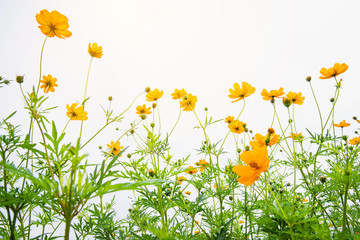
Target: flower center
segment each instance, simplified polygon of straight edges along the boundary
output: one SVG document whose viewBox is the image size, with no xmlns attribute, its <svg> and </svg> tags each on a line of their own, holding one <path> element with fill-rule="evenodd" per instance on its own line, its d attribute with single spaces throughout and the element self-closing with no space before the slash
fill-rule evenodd
<svg viewBox="0 0 360 240">
<path fill-rule="evenodd" d="M 249 163 L 249 166 L 252 168 L 259 169 L 260 168 L 256 162 L 252 161 Z"/>
</svg>

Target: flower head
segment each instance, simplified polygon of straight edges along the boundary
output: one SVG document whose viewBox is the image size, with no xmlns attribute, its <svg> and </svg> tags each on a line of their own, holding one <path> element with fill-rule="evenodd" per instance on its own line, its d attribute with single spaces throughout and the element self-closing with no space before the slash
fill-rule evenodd
<svg viewBox="0 0 360 240">
<path fill-rule="evenodd" d="M 199 161 L 195 163 L 196 166 L 200 166 L 200 172 L 203 172 L 205 168 L 209 167 L 209 162 L 205 161 L 207 160 L 201 159 Z"/>
<path fill-rule="evenodd" d="M 83 110 L 83 106 L 81 106 L 77 107 L 78 103 L 73 103 L 70 107 L 67 103 L 67 111 L 66 115 L 71 119 L 69 120 L 86 120 L 88 119 L 87 114 L 87 112 Z"/>
<path fill-rule="evenodd" d="M 164 93 L 162 90 L 160 92 L 159 89 L 154 89 L 153 91 L 149 91 L 146 95 L 147 100 L 146 98 L 146 100 L 151 102 L 152 101 L 156 101 L 161 98 Z"/>
<path fill-rule="evenodd" d="M 246 186 L 250 186 L 259 178 L 261 173 L 268 170 L 269 165 L 270 161 L 268 157 L 268 151 L 266 147 L 259 147 L 255 146 L 251 151 L 245 151 L 240 155 L 240 159 L 247 165 L 240 165 L 234 166 L 233 171 L 240 177 L 236 180 Z"/>
<path fill-rule="evenodd" d="M 350 126 L 350 123 L 346 123 L 346 121 L 344 120 L 338 124 L 336 124 L 335 122 L 334 127 L 341 127 L 341 128 Z"/>
<path fill-rule="evenodd" d="M 187 173 L 191 175 L 196 173 L 197 171 L 197 169 L 191 166 L 188 167 L 189 170 L 188 171 L 184 171 Z"/>
<path fill-rule="evenodd" d="M 304 136 L 302 136 L 302 133 L 297 133 L 299 134 L 294 133 L 290 133 L 290 136 L 288 136 L 296 141 L 300 141 L 304 139 Z"/>
<path fill-rule="evenodd" d="M 88 53 L 89 53 L 91 57 L 101 58 L 103 56 L 103 52 L 102 47 L 97 45 L 97 43 L 89 43 L 88 48 Z"/>
<path fill-rule="evenodd" d="M 181 176 L 177 178 L 177 183 L 180 184 L 188 179 L 184 178 L 186 177 Z"/>
<path fill-rule="evenodd" d="M 352 139 L 348 140 L 348 143 L 352 145 L 356 145 L 360 143 L 360 137 L 355 137 Z"/>
<path fill-rule="evenodd" d="M 122 151 L 120 150 L 125 148 L 122 146 L 120 146 L 120 142 L 118 140 L 115 144 L 114 141 L 110 141 L 112 142 L 109 144 L 107 144 L 107 146 L 110 150 L 112 154 L 113 153 L 116 156 L 117 155 L 121 152 Z M 120 157 L 123 155 L 118 156 Z"/>
<path fill-rule="evenodd" d="M 144 103 L 142 106 L 140 105 L 136 107 L 136 114 L 139 114 L 139 117 L 143 116 L 141 115 L 144 114 L 148 115 L 152 113 L 153 112 L 149 110 L 151 110 L 151 107 L 148 107 L 148 109 Z"/>
<path fill-rule="evenodd" d="M 291 102 L 292 103 L 296 104 L 301 105 L 303 104 L 305 97 L 301 95 L 303 94 L 301 92 L 297 93 L 293 92 L 290 92 L 286 95 L 286 99 L 289 99 Z"/>
<path fill-rule="evenodd" d="M 267 136 L 264 136 L 258 133 L 255 136 L 255 140 L 250 142 L 250 145 L 254 147 L 255 146 L 261 147 L 266 146 L 272 146 L 279 142 L 280 135 L 274 133 L 276 132 L 274 131 L 271 127 L 266 135 Z"/>
<path fill-rule="evenodd" d="M 323 75 L 318 78 L 322 79 L 328 79 L 332 77 L 338 76 L 339 74 L 343 73 L 348 69 L 348 65 L 345 63 L 340 64 L 335 62 L 334 67 L 330 67 L 329 69 L 323 68 L 320 71 L 320 73 Z"/>
<path fill-rule="evenodd" d="M 170 94 L 174 100 L 181 99 L 186 95 L 187 95 L 186 91 L 184 89 L 180 89 L 182 90 L 175 89 L 174 93 Z"/>
<path fill-rule="evenodd" d="M 229 128 L 231 132 L 240 134 L 240 133 L 244 132 L 244 124 L 243 122 L 238 120 L 235 120 L 231 122 L 228 126 L 228 128 Z"/>
<path fill-rule="evenodd" d="M 240 85 L 237 83 L 236 83 L 233 85 L 234 89 L 229 88 L 230 95 L 227 95 L 230 97 L 228 98 L 237 99 L 231 102 L 236 102 L 245 98 L 251 95 L 255 92 L 256 89 L 249 84 L 245 82 L 242 82 L 242 85 L 240 89 Z"/>
<path fill-rule="evenodd" d="M 41 79 L 40 82 L 41 83 L 43 84 L 40 87 L 41 89 L 44 88 L 44 93 L 53 92 L 55 91 L 55 88 L 53 87 L 58 87 L 57 82 L 56 84 L 57 80 L 57 79 L 52 77 L 52 75 L 45 76 L 44 74 L 42 81 Z"/>
<path fill-rule="evenodd" d="M 263 97 L 263 99 L 267 101 L 270 100 L 274 99 L 275 97 L 278 98 L 283 97 L 281 96 L 285 94 L 285 92 L 284 92 L 282 87 L 278 90 L 272 90 L 269 92 L 265 89 L 264 88 L 261 94 Z"/>
<path fill-rule="evenodd" d="M 191 192 L 190 191 L 186 191 L 185 194 L 187 195 L 191 195 Z"/>
<path fill-rule="evenodd" d="M 197 101 L 197 97 L 196 96 L 189 93 L 190 94 L 185 95 L 180 102 L 180 106 L 183 110 L 184 111 L 192 111 L 196 108 L 195 107 Z"/>
<path fill-rule="evenodd" d="M 225 118 L 225 122 L 229 124 L 231 124 L 232 121 L 234 121 L 234 117 L 233 116 L 229 116 Z"/>
<path fill-rule="evenodd" d="M 36 14 L 36 19 L 40 26 L 38 26 L 43 34 L 49 37 L 52 37 L 57 36 L 58 38 L 62 38 L 62 39 L 70 37 L 72 34 L 71 32 L 67 30 L 69 28 L 68 19 L 67 17 L 54 10 L 55 11 L 49 12 L 48 10 L 44 9 L 45 10 L 41 10 L 39 14 Z"/>
</svg>

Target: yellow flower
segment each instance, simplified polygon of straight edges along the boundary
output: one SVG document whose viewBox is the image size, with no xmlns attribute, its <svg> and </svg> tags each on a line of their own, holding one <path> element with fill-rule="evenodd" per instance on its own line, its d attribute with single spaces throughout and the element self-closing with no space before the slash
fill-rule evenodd
<svg viewBox="0 0 360 240">
<path fill-rule="evenodd" d="M 321 79 L 328 79 L 332 77 L 338 76 L 339 74 L 343 73 L 348 69 L 348 65 L 344 63 L 340 64 L 335 62 L 334 67 L 330 67 L 329 69 L 323 68 L 320 71 L 320 72 L 323 76 L 318 77 Z"/>
<path fill-rule="evenodd" d="M 149 91 L 146 95 L 147 100 L 146 98 L 146 100 L 151 102 L 152 101 L 156 101 L 161 98 L 164 93 L 162 90 L 160 92 L 159 89 L 154 89 L 153 91 Z"/>
<path fill-rule="evenodd" d="M 268 157 L 268 151 L 266 147 L 259 147 L 255 146 L 251 151 L 245 151 L 240 155 L 240 159 L 247 165 L 240 165 L 234 166 L 233 171 L 240 177 L 236 180 L 246 186 L 252 185 L 255 181 L 259 179 L 261 173 L 268 170 L 269 165 L 270 161 Z"/>
<path fill-rule="evenodd" d="M 186 95 L 187 95 L 186 91 L 184 89 L 180 89 L 182 90 L 175 89 L 174 93 L 170 94 L 174 100 L 181 99 Z"/>
<path fill-rule="evenodd" d="M 199 234 L 200 232 L 201 231 L 198 230 L 194 231 L 194 234 Z"/>
<path fill-rule="evenodd" d="M 197 97 L 196 96 L 189 93 L 185 96 L 183 98 L 180 102 L 180 107 L 181 107 L 183 111 L 193 111 L 195 107 L 197 101 Z"/>
<path fill-rule="evenodd" d="M 114 141 L 110 141 L 112 142 L 109 144 L 107 144 L 107 146 L 110 150 L 112 154 L 113 153 L 116 156 L 117 155 L 121 152 L 122 151 L 120 150 L 125 148 L 122 146 L 120 146 L 120 142 L 118 140 L 115 144 Z M 120 157 L 123 155 L 118 156 Z"/>
<path fill-rule="evenodd" d="M 190 170 L 186 171 L 185 172 L 191 175 L 196 173 L 197 171 L 197 169 L 191 166 L 190 165 L 188 169 Z"/>
<path fill-rule="evenodd" d="M 275 131 L 271 128 L 270 127 L 266 136 L 264 136 L 258 133 L 255 136 L 255 141 L 251 141 L 250 144 L 250 145 L 254 147 L 255 146 L 261 147 L 266 146 L 272 146 L 279 142 L 280 135 L 275 134 Z"/>
<path fill-rule="evenodd" d="M 200 166 L 200 172 L 203 172 L 205 168 L 206 168 L 210 165 L 209 164 L 206 160 L 202 159 L 199 160 L 199 161 L 195 163 L 196 166 Z"/>
<path fill-rule="evenodd" d="M 89 53 L 91 57 L 101 58 L 103 55 L 102 47 L 97 45 L 97 43 L 89 43 L 88 48 L 88 53 Z"/>
<path fill-rule="evenodd" d="M 229 88 L 230 95 L 227 95 L 230 97 L 228 98 L 237 99 L 231 102 L 236 102 L 245 98 L 253 94 L 254 93 L 256 89 L 249 84 L 245 82 L 242 82 L 242 86 L 240 89 L 240 85 L 237 83 L 236 83 L 233 85 L 234 89 Z"/>
<path fill-rule="evenodd" d="M 302 202 L 306 203 L 310 201 L 308 199 L 304 199 Z"/>
<path fill-rule="evenodd" d="M 186 191 L 185 193 L 186 195 L 190 195 L 192 193 L 190 191 Z"/>
<path fill-rule="evenodd" d="M 296 104 L 301 105 L 303 104 L 305 97 L 301 95 L 303 94 L 300 92 L 298 93 L 290 92 L 286 95 L 286 99 L 289 99 L 291 102 L 292 103 Z"/>
<path fill-rule="evenodd" d="M 243 122 L 238 120 L 235 120 L 231 122 L 228 126 L 228 128 L 229 128 L 231 132 L 240 134 L 240 133 L 244 132 L 244 124 Z"/>
<path fill-rule="evenodd" d="M 261 94 L 263 97 L 263 99 L 267 101 L 270 100 L 274 99 L 275 97 L 279 98 L 286 93 L 284 92 L 282 87 L 278 90 L 272 90 L 269 92 L 265 89 L 264 88 Z"/>
<path fill-rule="evenodd" d="M 48 10 L 44 9 L 45 10 L 41 10 L 39 14 L 36 14 L 36 19 L 40 26 L 38 26 L 43 34 L 49 37 L 52 37 L 57 36 L 58 38 L 62 38 L 62 39 L 70 37 L 72 34 L 71 32 L 67 30 L 69 28 L 68 19 L 67 17 L 54 10 L 55 11 L 49 12 Z"/>
<path fill-rule="evenodd" d="M 71 119 L 69 120 L 87 120 L 88 118 L 87 116 L 87 112 L 83 110 L 83 106 L 81 106 L 77 107 L 78 104 L 77 103 L 73 103 L 70 107 L 67 103 L 67 111 L 66 115 Z"/>
<path fill-rule="evenodd" d="M 241 224 L 245 223 L 242 219 L 241 221 L 240 219 L 239 224 Z"/>
<path fill-rule="evenodd" d="M 341 127 L 341 128 L 350 126 L 350 123 L 346 123 L 346 121 L 344 120 L 338 124 L 336 124 L 335 122 L 334 127 Z"/>
<path fill-rule="evenodd" d="M 228 186 L 223 187 L 225 186 L 223 186 L 219 187 L 223 190 L 227 190 L 228 188 Z M 217 185 L 215 184 L 212 186 L 216 189 L 217 189 Z"/>
<path fill-rule="evenodd" d="M 148 115 L 152 113 L 153 112 L 149 110 L 151 110 L 151 107 L 148 107 L 148 109 L 144 103 L 143 106 L 140 105 L 136 107 L 136 114 L 140 114 L 139 115 L 140 118 L 142 114 L 144 114 Z"/>
<path fill-rule="evenodd" d="M 348 140 L 348 143 L 352 145 L 356 145 L 360 143 L 360 137 L 355 137 L 352 139 Z"/>
<path fill-rule="evenodd" d="M 57 82 L 56 84 L 57 80 L 57 79 L 52 77 L 52 75 L 48 74 L 50 75 L 46 76 L 44 75 L 42 80 L 40 80 L 40 84 L 41 82 L 42 84 L 40 87 L 41 89 L 44 88 L 44 93 L 53 92 L 55 91 L 54 87 L 58 87 Z"/>
<path fill-rule="evenodd" d="M 232 116 L 227 116 L 229 117 L 225 118 L 225 122 L 229 124 L 233 121 L 234 121 L 234 117 Z"/>
<path fill-rule="evenodd" d="M 290 133 L 290 136 L 289 137 L 295 140 L 300 141 L 304 138 L 302 135 L 302 133 L 297 133 L 299 134 L 294 133 Z"/>
<path fill-rule="evenodd" d="M 188 179 L 184 178 L 186 177 L 181 176 L 177 178 L 177 183 L 180 184 Z"/>
</svg>

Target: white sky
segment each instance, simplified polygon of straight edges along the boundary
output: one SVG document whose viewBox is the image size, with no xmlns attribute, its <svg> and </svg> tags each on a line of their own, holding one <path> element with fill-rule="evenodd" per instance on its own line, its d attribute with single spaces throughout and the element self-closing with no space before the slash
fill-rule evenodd
<svg viewBox="0 0 360 240">
<path fill-rule="evenodd" d="M 0 60 L 0 75 L 13 80 L 17 74 L 25 74 L 24 89 L 28 91 L 38 82 L 40 49 L 45 37 L 38 28 L 35 16 L 41 9 L 56 10 L 68 17 L 73 36 L 65 40 L 56 38 L 48 39 L 45 48 L 42 75 L 51 74 L 59 80 L 55 93 L 49 94 L 48 106 L 57 105 L 50 118 L 56 120 L 60 132 L 66 122 L 66 104 L 82 101 L 87 70 L 90 58 L 87 52 L 88 43 L 96 42 L 103 47 L 104 55 L 101 59 L 94 59 L 89 80 L 88 94 L 91 98 L 87 105 L 89 119 L 85 124 L 84 140 L 103 124 L 104 118 L 100 105 L 107 106 L 107 96 L 113 96 L 114 111 L 118 113 L 127 107 L 131 100 L 147 86 L 164 90 L 165 94 L 159 101 L 163 119 L 163 128 L 168 131 L 176 120 L 178 112 L 178 103 L 168 95 L 176 88 L 183 88 L 198 97 L 196 108 L 199 115 L 203 116 L 203 107 L 209 107 L 209 114 L 216 119 L 238 114 L 242 104 L 233 102 L 227 97 L 229 88 L 236 82 L 246 81 L 256 87 L 256 93 L 247 100 L 247 106 L 241 120 L 247 122 L 250 128 L 264 134 L 271 123 L 272 109 L 270 104 L 261 99 L 260 94 L 263 88 L 270 90 L 284 87 L 285 91 L 301 91 L 306 96 L 305 103 L 297 109 L 297 122 L 304 133 L 304 126 L 318 131 L 319 125 L 316 109 L 305 76 L 312 75 L 313 85 L 318 94 L 320 103 L 326 111 L 330 108 L 329 100 L 334 93 L 333 80 L 319 80 L 319 72 L 322 67 L 332 67 L 334 63 L 347 63 L 350 69 L 341 76 L 344 80 L 336 116 L 337 123 L 345 119 L 350 123 L 353 115 L 360 115 L 359 103 L 360 27 L 359 1 L 265 1 L 242 1 L 238 0 L 216 1 L 173 0 L 155 1 L 96 1 L 84 0 L 40 1 L 0 0 L 1 55 Z M 173 153 L 180 157 L 193 153 L 192 149 L 200 147 L 201 132 L 191 128 L 197 124 L 192 113 L 187 112 L 182 115 L 180 126 L 173 135 Z M 14 119 L 16 123 L 27 125 L 23 120 L 26 115 L 18 86 L 14 81 L 11 86 L 0 89 L 1 119 L 16 109 L 19 113 Z M 125 129 L 136 118 L 135 106 L 146 103 L 144 95 L 136 102 L 123 123 L 111 126 L 90 145 L 88 151 L 100 145 L 105 145 L 119 136 L 114 127 Z M 226 124 L 218 124 L 212 131 L 215 143 L 226 135 Z M 72 123 L 68 128 L 69 135 L 78 133 L 79 123 Z M 278 108 L 285 114 L 285 108 L 278 102 Z M 199 156 L 193 155 L 191 163 L 197 161 Z M 121 144 L 131 145 L 124 139 Z"/>
</svg>

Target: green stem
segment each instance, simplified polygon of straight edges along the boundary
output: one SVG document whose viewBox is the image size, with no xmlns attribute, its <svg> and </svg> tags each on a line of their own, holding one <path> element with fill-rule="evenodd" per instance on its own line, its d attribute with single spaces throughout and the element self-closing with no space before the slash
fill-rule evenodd
<svg viewBox="0 0 360 240">
<path fill-rule="evenodd" d="M 46 41 L 48 37 L 47 35 L 43 43 L 41 50 L 40 60 L 40 64 L 39 79 L 36 93 L 37 95 L 39 90 L 41 78 L 42 72 L 42 64 L 43 52 Z"/>
<path fill-rule="evenodd" d="M 87 75 L 85 86 L 84 97 L 84 99 L 82 103 L 83 109 L 81 121 L 80 134 L 79 138 L 81 142 L 81 139 L 82 133 L 84 118 L 83 120 L 84 116 L 85 108 L 86 96 L 88 83 L 90 71 L 93 58 L 92 56 L 90 61 L 88 70 Z"/>
</svg>

